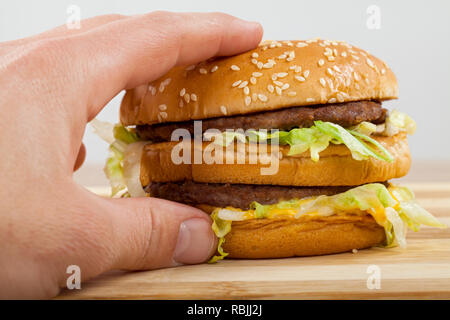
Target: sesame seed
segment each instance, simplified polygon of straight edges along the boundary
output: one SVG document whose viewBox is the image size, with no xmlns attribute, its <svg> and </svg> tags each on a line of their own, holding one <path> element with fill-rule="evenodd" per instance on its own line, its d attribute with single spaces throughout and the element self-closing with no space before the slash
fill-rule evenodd
<svg viewBox="0 0 450 320">
<path fill-rule="evenodd" d="M 359 251 L 356 249 L 352 249 L 352 253 L 355 254 Z"/>
<path fill-rule="evenodd" d="M 297 67 L 297 65 L 293 65 L 289 67 L 289 70 L 295 70 Z"/>
<path fill-rule="evenodd" d="M 321 66 L 325 65 L 324 64 L 324 60 L 322 59 L 321 59 L 318 61 L 318 65 Z"/>
<path fill-rule="evenodd" d="M 282 73 L 278 73 L 277 76 L 277 77 L 282 78 L 286 77 L 288 74 L 287 72 L 280 72 Z"/>
<path fill-rule="evenodd" d="M 271 78 L 273 81 L 276 81 L 278 77 L 276 73 L 272 75 Z"/>
<path fill-rule="evenodd" d="M 243 80 L 239 80 L 235 82 L 232 84 L 232 87 L 235 87 L 239 85 L 242 81 Z"/>
<path fill-rule="evenodd" d="M 306 79 L 304 77 L 300 76 L 295 76 L 295 80 L 296 79 L 301 82 L 304 82 Z"/>
<path fill-rule="evenodd" d="M 256 59 L 252 59 L 251 62 L 256 65 L 258 62 Z"/>
<path fill-rule="evenodd" d="M 260 99 L 262 102 L 266 102 L 268 100 L 267 96 L 266 96 L 263 94 L 258 94 L 259 101 Z"/>
<path fill-rule="evenodd" d="M 368 65 L 372 68 L 375 68 L 375 66 L 373 62 L 368 58 L 367 57 L 366 61 Z"/>
<path fill-rule="evenodd" d="M 243 88 L 247 86 L 248 85 L 248 81 L 244 81 L 239 84 L 238 88 Z"/>
<path fill-rule="evenodd" d="M 359 75 L 355 72 L 353 72 L 354 79 L 357 81 L 361 80 L 360 79 Z"/>
<path fill-rule="evenodd" d="M 179 108 L 181 108 L 185 105 L 184 104 L 183 100 L 180 100 L 179 102 L 179 106 L 178 104 Z"/>
<path fill-rule="evenodd" d="M 282 91 L 280 87 L 276 86 L 276 93 L 279 95 L 283 94 L 282 93 Z"/>
<path fill-rule="evenodd" d="M 343 102 L 344 100 L 344 98 L 342 94 L 341 93 L 337 93 L 337 99 L 339 102 Z"/>
<path fill-rule="evenodd" d="M 191 65 L 189 66 L 184 70 L 189 71 L 190 71 L 194 69 L 196 66 L 197 65 Z"/>
<path fill-rule="evenodd" d="M 352 55 L 352 58 L 356 60 L 360 60 L 360 58 L 358 56 L 354 55 Z"/>
<path fill-rule="evenodd" d="M 266 63 L 262 66 L 267 69 L 269 69 L 273 67 L 273 63 L 269 62 Z"/>
<path fill-rule="evenodd" d="M 167 110 L 167 106 L 165 104 L 161 104 L 161 106 L 160 104 L 158 108 L 162 111 L 163 111 Z"/>
<path fill-rule="evenodd" d="M 262 62 L 258 62 L 257 65 L 258 68 L 261 69 L 263 68 L 263 63 Z"/>
<path fill-rule="evenodd" d="M 273 93 L 274 91 L 274 86 L 270 84 L 269 84 L 267 88 L 270 93 Z"/>
<path fill-rule="evenodd" d="M 255 77 L 251 77 L 250 79 L 250 83 L 254 85 L 258 82 L 257 81 Z"/>
<path fill-rule="evenodd" d="M 165 88 L 164 84 L 162 82 L 159 87 L 159 92 L 163 92 Z"/>
<path fill-rule="evenodd" d="M 307 97 L 306 102 L 313 102 L 316 100 L 313 98 L 308 98 Z"/>
<path fill-rule="evenodd" d="M 163 122 L 161 121 L 163 120 L 161 115 L 159 112 L 157 116 L 159 122 Z"/>
<path fill-rule="evenodd" d="M 227 114 L 227 110 L 225 106 L 223 104 L 220 108 L 221 112 L 225 115 Z"/>
<path fill-rule="evenodd" d="M 324 78 L 320 78 L 320 80 L 319 80 L 321 85 L 324 87 L 326 86 L 326 82 Z"/>
<path fill-rule="evenodd" d="M 259 77 L 263 75 L 261 72 L 253 72 L 252 75 L 254 77 Z"/>
<path fill-rule="evenodd" d="M 234 65 L 233 66 L 232 64 L 231 69 L 235 71 L 239 71 L 240 69 L 238 66 Z"/>
<path fill-rule="evenodd" d="M 338 56 L 337 48 L 336 50 L 334 47 L 333 52 L 335 56 Z"/>
<path fill-rule="evenodd" d="M 197 101 L 197 95 L 193 93 L 192 95 L 191 93 L 191 100 L 193 101 Z"/>
<path fill-rule="evenodd" d="M 168 116 L 166 112 L 160 112 L 160 114 L 163 119 L 167 118 L 167 116 Z"/>
<path fill-rule="evenodd" d="M 283 82 L 279 81 L 273 81 L 275 85 L 279 86 L 283 86 Z"/>
<path fill-rule="evenodd" d="M 253 101 L 257 101 L 258 97 L 256 93 L 253 93 L 252 95 L 252 99 Z"/>
<path fill-rule="evenodd" d="M 245 105 L 247 106 L 251 104 L 252 98 L 250 96 L 246 96 L 244 100 L 245 101 Z"/>
<path fill-rule="evenodd" d="M 285 90 L 289 88 L 291 86 L 287 83 L 285 83 L 281 88 L 281 90 Z"/>
<path fill-rule="evenodd" d="M 335 61 L 335 57 L 331 56 L 328 56 L 328 61 Z"/>
<path fill-rule="evenodd" d="M 336 102 L 336 98 L 332 98 L 328 100 L 328 103 L 335 103 Z"/>
<path fill-rule="evenodd" d="M 289 58 L 293 58 L 291 59 L 295 58 L 295 52 L 293 51 L 292 50 L 289 54 Z"/>
<path fill-rule="evenodd" d="M 386 72 L 387 71 L 383 68 L 381 71 L 381 75 L 382 73 L 384 75 Z"/>
<path fill-rule="evenodd" d="M 334 76 L 334 73 L 331 68 L 327 68 L 327 72 L 330 76 Z"/>
<path fill-rule="evenodd" d="M 298 42 L 296 45 L 296 47 L 301 48 L 302 47 L 306 47 L 308 44 L 302 42 Z"/>
<path fill-rule="evenodd" d="M 210 72 L 212 73 L 218 70 L 218 66 L 217 65 L 213 67 Z"/>
<path fill-rule="evenodd" d="M 288 92 L 288 96 L 292 96 L 290 97 L 296 96 L 297 93 L 293 91 L 289 91 L 291 92 Z"/>
<path fill-rule="evenodd" d="M 334 65 L 336 66 L 333 66 L 333 69 L 338 72 L 342 72 L 341 71 L 338 66 Z"/>
<path fill-rule="evenodd" d="M 347 52 L 343 51 L 341 54 L 342 57 L 347 57 Z"/>
<path fill-rule="evenodd" d="M 204 68 L 200 68 L 199 71 L 200 74 L 207 74 L 208 73 L 206 69 Z"/>
<path fill-rule="evenodd" d="M 310 73 L 310 71 L 309 70 L 305 70 L 303 74 L 304 78 L 308 78 L 308 77 Z"/>
<path fill-rule="evenodd" d="M 252 54 L 253 59 L 254 58 L 258 58 L 259 57 L 258 53 L 254 52 Z"/>
<path fill-rule="evenodd" d="M 279 56 L 278 55 L 278 59 L 285 59 L 288 57 L 284 54 L 283 54 Z"/>
<path fill-rule="evenodd" d="M 297 73 L 301 72 L 302 69 L 301 66 L 297 66 L 295 70 L 295 73 Z"/>
<path fill-rule="evenodd" d="M 184 101 L 185 99 L 186 103 L 189 103 L 190 101 L 190 96 L 187 92 L 184 96 Z"/>
<path fill-rule="evenodd" d="M 183 89 L 181 89 L 179 94 L 182 98 L 185 94 L 186 92 L 186 90 L 184 87 Z"/>
<path fill-rule="evenodd" d="M 248 86 L 244 87 L 244 91 L 243 89 L 245 95 L 249 95 L 250 91 Z"/>
</svg>

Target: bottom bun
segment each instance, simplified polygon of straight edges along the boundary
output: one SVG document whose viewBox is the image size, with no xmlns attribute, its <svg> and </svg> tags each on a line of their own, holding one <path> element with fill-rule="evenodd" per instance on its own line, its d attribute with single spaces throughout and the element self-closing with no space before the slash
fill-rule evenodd
<svg viewBox="0 0 450 320">
<path fill-rule="evenodd" d="M 231 230 L 226 236 L 222 249 L 229 254 L 226 258 L 246 258 L 250 259 L 265 258 L 280 258 L 298 256 L 307 256 L 337 253 L 366 248 L 382 244 L 385 240 L 385 233 L 384 228 L 377 224 L 371 216 L 336 215 L 327 217 L 291 218 L 257 219 L 233 222 Z"/>
</svg>

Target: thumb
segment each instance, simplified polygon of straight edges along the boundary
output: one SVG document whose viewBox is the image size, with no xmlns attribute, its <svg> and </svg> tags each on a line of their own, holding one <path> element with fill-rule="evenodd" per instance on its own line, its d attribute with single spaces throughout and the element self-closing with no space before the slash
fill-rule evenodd
<svg viewBox="0 0 450 320">
<path fill-rule="evenodd" d="M 136 270 L 151 269 L 174 266 L 182 264 L 192 264 L 205 262 L 214 254 L 217 244 L 217 239 L 211 228 L 212 221 L 208 215 L 201 210 L 181 204 L 154 198 L 126 198 L 122 199 L 103 199 L 105 207 L 110 207 L 111 219 L 115 233 L 114 242 L 117 258 L 113 266 L 114 269 L 123 269 Z"/>
</svg>

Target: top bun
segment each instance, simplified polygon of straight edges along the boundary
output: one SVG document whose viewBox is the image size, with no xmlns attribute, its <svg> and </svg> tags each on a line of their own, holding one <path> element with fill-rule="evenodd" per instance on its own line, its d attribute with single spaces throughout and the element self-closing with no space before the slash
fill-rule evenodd
<svg viewBox="0 0 450 320">
<path fill-rule="evenodd" d="M 160 79 L 128 91 L 122 101 L 120 115 L 122 125 L 135 125 L 185 121 L 195 119 L 201 119 L 265 111 L 289 107 L 364 100 L 382 100 L 398 98 L 398 87 L 396 78 L 391 70 L 384 62 L 365 51 L 341 41 L 332 41 L 315 39 L 303 41 L 264 41 L 256 49 L 234 56 L 209 60 L 189 67 L 175 67 Z"/>
</svg>

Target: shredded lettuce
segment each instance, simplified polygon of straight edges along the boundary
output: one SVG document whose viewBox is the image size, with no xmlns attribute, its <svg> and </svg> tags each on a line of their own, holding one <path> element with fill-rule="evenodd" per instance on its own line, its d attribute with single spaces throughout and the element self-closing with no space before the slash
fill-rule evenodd
<svg viewBox="0 0 450 320">
<path fill-rule="evenodd" d="M 352 153 L 352 157 L 356 160 L 365 160 L 371 157 L 381 160 L 391 162 L 393 158 L 387 150 L 379 143 L 365 134 L 361 128 L 354 130 L 345 129 L 339 125 L 328 122 L 315 121 L 313 126 L 309 128 L 295 128 L 289 131 L 275 130 L 269 134 L 266 130 L 249 130 L 246 135 L 241 133 L 225 132 L 215 136 L 214 143 L 224 146 L 227 146 L 235 140 L 242 142 L 261 142 L 272 143 L 277 140 L 279 145 L 290 145 L 288 155 L 292 156 L 303 153 L 309 150 L 312 161 L 319 161 L 319 153 L 326 149 L 330 143 L 337 144 L 345 144 Z M 369 126 L 366 122 L 365 127 Z"/>
<path fill-rule="evenodd" d="M 214 143 L 224 146 L 227 146 L 235 140 L 239 141 L 243 143 L 250 142 L 259 142 L 274 143 L 278 141 L 278 145 L 290 145 L 288 155 L 292 156 L 303 153 L 309 150 L 312 161 L 319 161 L 319 153 L 327 148 L 330 143 L 337 144 L 345 144 L 352 154 L 352 157 L 356 160 L 365 160 L 371 157 L 391 163 L 394 159 L 386 149 L 374 139 L 370 137 L 373 134 L 388 136 L 392 136 L 400 132 L 414 133 L 416 129 L 416 124 L 414 120 L 406 114 L 393 109 L 389 114 L 386 119 L 385 123 L 378 125 L 365 121 L 355 126 L 348 128 L 344 128 L 339 125 L 333 123 L 320 121 L 315 121 L 313 126 L 309 128 L 295 128 L 289 131 L 278 130 L 274 130 L 270 133 L 265 130 L 248 130 L 246 134 L 228 131 L 218 134 L 210 135 L 215 137 Z"/>
<path fill-rule="evenodd" d="M 360 186 L 339 194 L 331 196 L 323 196 L 300 199 L 294 199 L 279 202 L 275 204 L 264 205 L 254 201 L 250 206 L 250 210 L 245 211 L 233 208 L 216 209 L 213 214 L 213 230 L 220 239 L 224 239 L 225 235 L 230 231 L 232 221 L 238 221 L 248 219 L 255 219 L 272 218 L 282 215 L 289 215 L 298 218 L 303 215 L 311 215 L 328 216 L 336 214 L 350 214 L 367 213 L 371 214 L 377 223 L 385 229 L 386 241 L 382 246 L 387 247 L 399 246 L 406 247 L 406 232 L 408 228 L 414 231 L 418 231 L 421 225 L 442 228 L 448 227 L 441 223 L 432 215 L 417 203 L 413 193 L 409 188 L 391 185 L 387 187 L 378 183 L 373 183 Z M 221 257 L 215 257 L 214 262 L 223 258 L 227 255 L 220 250 Z"/>
<path fill-rule="evenodd" d="M 232 221 L 226 220 L 221 219 L 218 215 L 218 210 L 216 209 L 211 215 L 212 221 L 213 219 L 212 229 L 215 233 L 218 238 L 219 238 L 217 251 L 219 254 L 212 257 L 208 262 L 209 263 L 214 263 L 225 258 L 228 254 L 229 253 L 224 252 L 222 246 L 225 241 L 225 236 L 231 231 L 231 227 Z"/>
<path fill-rule="evenodd" d="M 128 145 L 140 141 L 135 132 L 118 124 L 114 125 L 110 123 L 101 121 L 94 118 L 91 122 L 94 132 L 110 145 L 109 148 L 109 154 L 104 169 L 105 174 L 109 181 L 111 186 L 111 197 L 112 197 L 123 191 L 127 192 L 127 185 L 126 180 L 124 177 L 124 154 Z M 126 193 L 121 196 L 127 196 Z"/>
</svg>

